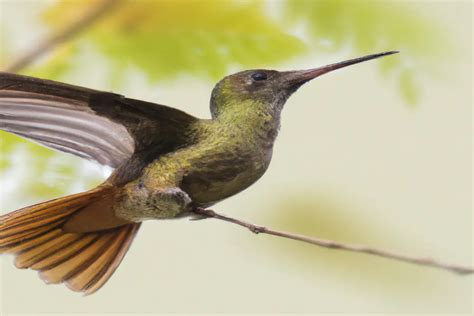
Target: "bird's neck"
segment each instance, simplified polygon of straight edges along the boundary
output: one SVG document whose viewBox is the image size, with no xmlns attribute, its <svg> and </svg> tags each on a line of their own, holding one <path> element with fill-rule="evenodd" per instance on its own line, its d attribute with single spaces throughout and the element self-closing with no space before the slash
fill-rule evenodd
<svg viewBox="0 0 474 316">
<path fill-rule="evenodd" d="M 228 107 L 228 110 L 223 112 L 216 118 L 213 120 L 230 136 L 241 137 L 257 145 L 267 147 L 272 147 L 273 143 L 277 136 L 280 126 L 280 110 L 267 106 L 264 104 L 253 101 L 248 101 L 247 103 L 241 102 L 237 105 Z"/>
</svg>

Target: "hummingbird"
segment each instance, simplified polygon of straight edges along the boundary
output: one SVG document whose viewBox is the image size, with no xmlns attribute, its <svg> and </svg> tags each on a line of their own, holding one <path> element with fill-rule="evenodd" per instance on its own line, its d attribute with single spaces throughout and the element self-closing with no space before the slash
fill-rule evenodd
<svg viewBox="0 0 474 316">
<path fill-rule="evenodd" d="M 65 283 L 71 290 L 91 294 L 100 289 L 114 273 L 128 250 L 143 221 L 181 218 L 191 216 L 195 208 L 207 208 L 242 191 L 257 181 L 266 171 L 271 161 L 273 145 L 280 127 L 281 112 L 287 99 L 304 84 L 319 76 L 350 65 L 397 53 L 389 51 L 348 60 L 308 70 L 282 71 L 259 69 L 242 71 L 223 78 L 213 88 L 210 100 L 211 119 L 200 119 L 172 107 L 129 98 L 116 94 L 22 75 L 0 72 L 0 129 L 26 138 L 51 148 L 97 162 L 115 169 L 110 177 L 98 186 L 88 191 L 51 200 L 23 208 L 0 216 L 0 254 L 14 254 L 16 267 L 23 269 L 29 268 L 39 271 L 39 276 L 47 283 Z"/>
</svg>

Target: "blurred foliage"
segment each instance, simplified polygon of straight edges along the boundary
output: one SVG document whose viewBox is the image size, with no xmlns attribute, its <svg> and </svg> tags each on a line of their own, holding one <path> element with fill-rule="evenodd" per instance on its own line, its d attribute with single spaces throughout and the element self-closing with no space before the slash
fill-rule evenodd
<svg viewBox="0 0 474 316">
<path fill-rule="evenodd" d="M 152 82 L 168 80 L 183 75 L 193 75 L 215 80 L 236 69 L 259 67 L 274 67 L 293 58 L 311 53 L 331 53 L 346 48 L 355 51 L 354 55 L 397 49 L 403 52 L 396 58 L 386 58 L 377 62 L 383 73 L 397 76 L 400 93 L 409 104 L 415 105 L 420 96 L 419 73 L 422 65 L 441 56 L 442 51 L 438 43 L 444 43 L 445 39 L 435 23 L 422 17 L 419 11 L 398 1 L 295 0 L 291 1 L 185 0 L 122 0 L 109 12 L 84 32 L 56 49 L 38 63 L 25 70 L 27 74 L 63 81 L 71 73 L 88 76 L 95 71 L 80 58 L 84 51 L 93 51 L 102 56 L 108 70 L 110 85 L 123 85 L 129 70 L 139 70 Z M 99 4 L 104 0 L 72 0 L 50 2 L 42 13 L 43 22 L 54 30 L 60 30 Z M 38 176 L 51 167 L 48 163 L 56 154 L 38 145 L 26 142 L 15 136 L 1 133 L 1 146 L 0 171 L 5 171 L 12 166 L 12 154 L 19 145 L 24 146 L 36 157 L 33 165 L 29 167 L 32 174 Z M 73 168 L 61 170 L 63 176 L 69 176 L 71 186 L 81 178 L 74 178 Z M 38 183 L 30 188 L 24 188 L 28 193 L 39 194 L 44 184 Z M 308 36 L 295 36 L 301 24 Z M 68 191 L 66 185 L 54 192 L 58 195 Z M 10 51 L 3 47 L 2 51 L 8 58 Z"/>
<path fill-rule="evenodd" d="M 365 54 L 390 50 L 399 50 L 403 54 L 396 58 L 385 58 L 377 62 L 384 73 L 393 73 L 398 76 L 400 92 L 402 96 L 409 105 L 416 105 L 420 97 L 420 85 L 417 78 L 420 70 L 435 63 L 446 51 L 448 37 L 440 26 L 424 17 L 419 10 L 413 7 L 413 3 L 407 4 L 399 1 L 341 0 L 298 0 L 294 1 L 287 1 L 285 10 L 286 18 L 293 24 L 305 23 L 316 48 L 323 51 L 335 52 L 343 48 L 349 47 L 359 54 Z"/>
<path fill-rule="evenodd" d="M 41 146 L 39 146 L 25 139 L 3 131 L 0 131 L 0 147 L 1 151 L 0 160 L 0 171 L 7 168 L 12 166 L 12 162 L 7 153 L 11 152 L 18 146 L 26 146 L 30 150 L 34 151 L 40 165 L 42 160 L 50 158 L 54 155 L 54 151 L 53 151 Z"/>
<path fill-rule="evenodd" d="M 259 1 L 180 0 L 151 0 L 133 1 L 124 1 L 81 36 L 81 40 L 68 43 L 67 59 L 64 51 L 60 54 L 54 54 L 49 63 L 32 73 L 45 75 L 50 78 L 57 78 L 75 65 L 69 61 L 79 52 L 78 43 L 89 43 L 111 62 L 111 82 L 117 84 L 126 76 L 125 71 L 131 68 L 138 68 L 152 81 L 170 79 L 183 74 L 191 74 L 217 80 L 233 68 L 269 67 L 305 53 L 317 51 L 329 53 L 349 48 L 357 54 L 365 54 L 389 50 L 400 50 L 403 54 L 395 58 L 382 59 L 378 63 L 383 73 L 396 75 L 399 82 L 398 87 L 402 96 L 409 105 L 416 105 L 420 97 L 419 73 L 434 64 L 450 45 L 445 45 L 448 38 L 437 24 L 426 18 L 411 4 L 404 4 L 399 1 L 339 0 L 303 0 L 281 1 L 282 7 L 279 18 L 272 18 L 264 13 L 273 2 Z M 55 29 L 60 29 L 101 1 L 90 0 L 86 6 L 84 1 L 60 1 L 48 8 L 44 14 L 44 21 Z M 308 43 L 290 33 L 293 29 L 303 23 L 314 45 L 309 49 Z"/>
<path fill-rule="evenodd" d="M 57 197 L 78 190 L 73 187 L 84 189 L 99 184 L 102 180 L 98 172 L 85 172 L 80 164 L 82 159 L 71 155 L 62 155 L 52 150 L 12 134 L 6 132 L 0 131 L 0 174 L 4 179 L 4 183 L 8 186 L 10 190 L 13 185 L 18 191 L 18 195 L 23 201 Z M 14 172 L 8 173 L 11 169 Z"/>
<path fill-rule="evenodd" d="M 73 58 L 79 51 L 78 45 L 74 43 L 67 43 L 54 50 L 48 62 L 31 68 L 27 70 L 27 74 L 33 76 L 49 78 L 60 78 L 64 74 L 69 71 L 73 63 Z"/>
<path fill-rule="evenodd" d="M 169 79 L 184 74 L 200 75 L 216 80 L 225 74 L 231 66 L 235 66 L 247 68 L 278 63 L 302 53 L 305 47 L 300 39 L 286 33 L 283 28 L 264 14 L 264 1 L 223 1 L 217 0 L 183 1 L 168 0 L 152 1 L 124 1 L 113 11 L 91 27 L 84 37 L 106 56 L 116 70 L 126 70 L 129 66 L 136 67 L 146 74 L 150 80 Z M 83 1 L 60 1 L 45 12 L 45 21 L 55 28 L 60 29 L 75 19 L 80 12 L 85 10 Z"/>
<path fill-rule="evenodd" d="M 403 232 L 391 230 L 388 223 L 382 227 L 377 225 L 371 218 L 366 217 L 369 212 L 360 209 L 357 202 L 334 193 L 319 191 L 312 191 L 304 192 L 300 191 L 295 194 L 290 193 L 283 198 L 275 200 L 263 216 L 266 226 L 281 230 L 319 238 L 354 244 L 366 245 L 395 251 L 412 247 L 414 243 L 410 240 L 403 240 Z M 267 255 L 271 258 L 278 256 L 280 264 L 287 269 L 294 271 L 304 271 L 303 275 L 315 277 L 316 281 L 321 278 L 320 271 L 325 271 L 331 279 L 338 278 L 344 282 L 351 283 L 358 282 L 380 284 L 390 284 L 381 288 L 387 291 L 397 292 L 411 290 L 415 292 L 420 290 L 427 291 L 434 286 L 439 285 L 431 270 L 417 266 L 358 253 L 323 248 L 307 244 L 279 238 L 270 238 L 266 241 L 271 245 L 270 252 L 258 252 L 262 255 Z M 248 238 L 250 243 L 249 247 L 255 247 L 254 235 Z"/>
</svg>

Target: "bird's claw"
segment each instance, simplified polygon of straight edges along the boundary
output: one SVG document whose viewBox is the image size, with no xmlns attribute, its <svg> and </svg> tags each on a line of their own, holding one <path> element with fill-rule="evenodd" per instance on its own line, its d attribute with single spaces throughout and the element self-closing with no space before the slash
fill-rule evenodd
<svg viewBox="0 0 474 316">
<path fill-rule="evenodd" d="M 203 208 L 198 207 L 194 209 L 194 211 L 191 211 L 190 219 L 188 220 L 194 221 L 206 219 L 212 216 L 208 215 L 209 211 Z"/>
</svg>

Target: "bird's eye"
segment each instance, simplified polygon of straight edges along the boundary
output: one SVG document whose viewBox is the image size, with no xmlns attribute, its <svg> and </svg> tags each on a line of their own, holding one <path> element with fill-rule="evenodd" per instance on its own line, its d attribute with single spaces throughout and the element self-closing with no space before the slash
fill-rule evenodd
<svg viewBox="0 0 474 316">
<path fill-rule="evenodd" d="M 262 72 L 256 72 L 251 75 L 251 78 L 256 81 L 260 81 L 268 79 L 267 78 L 267 77 L 266 73 Z"/>
</svg>

